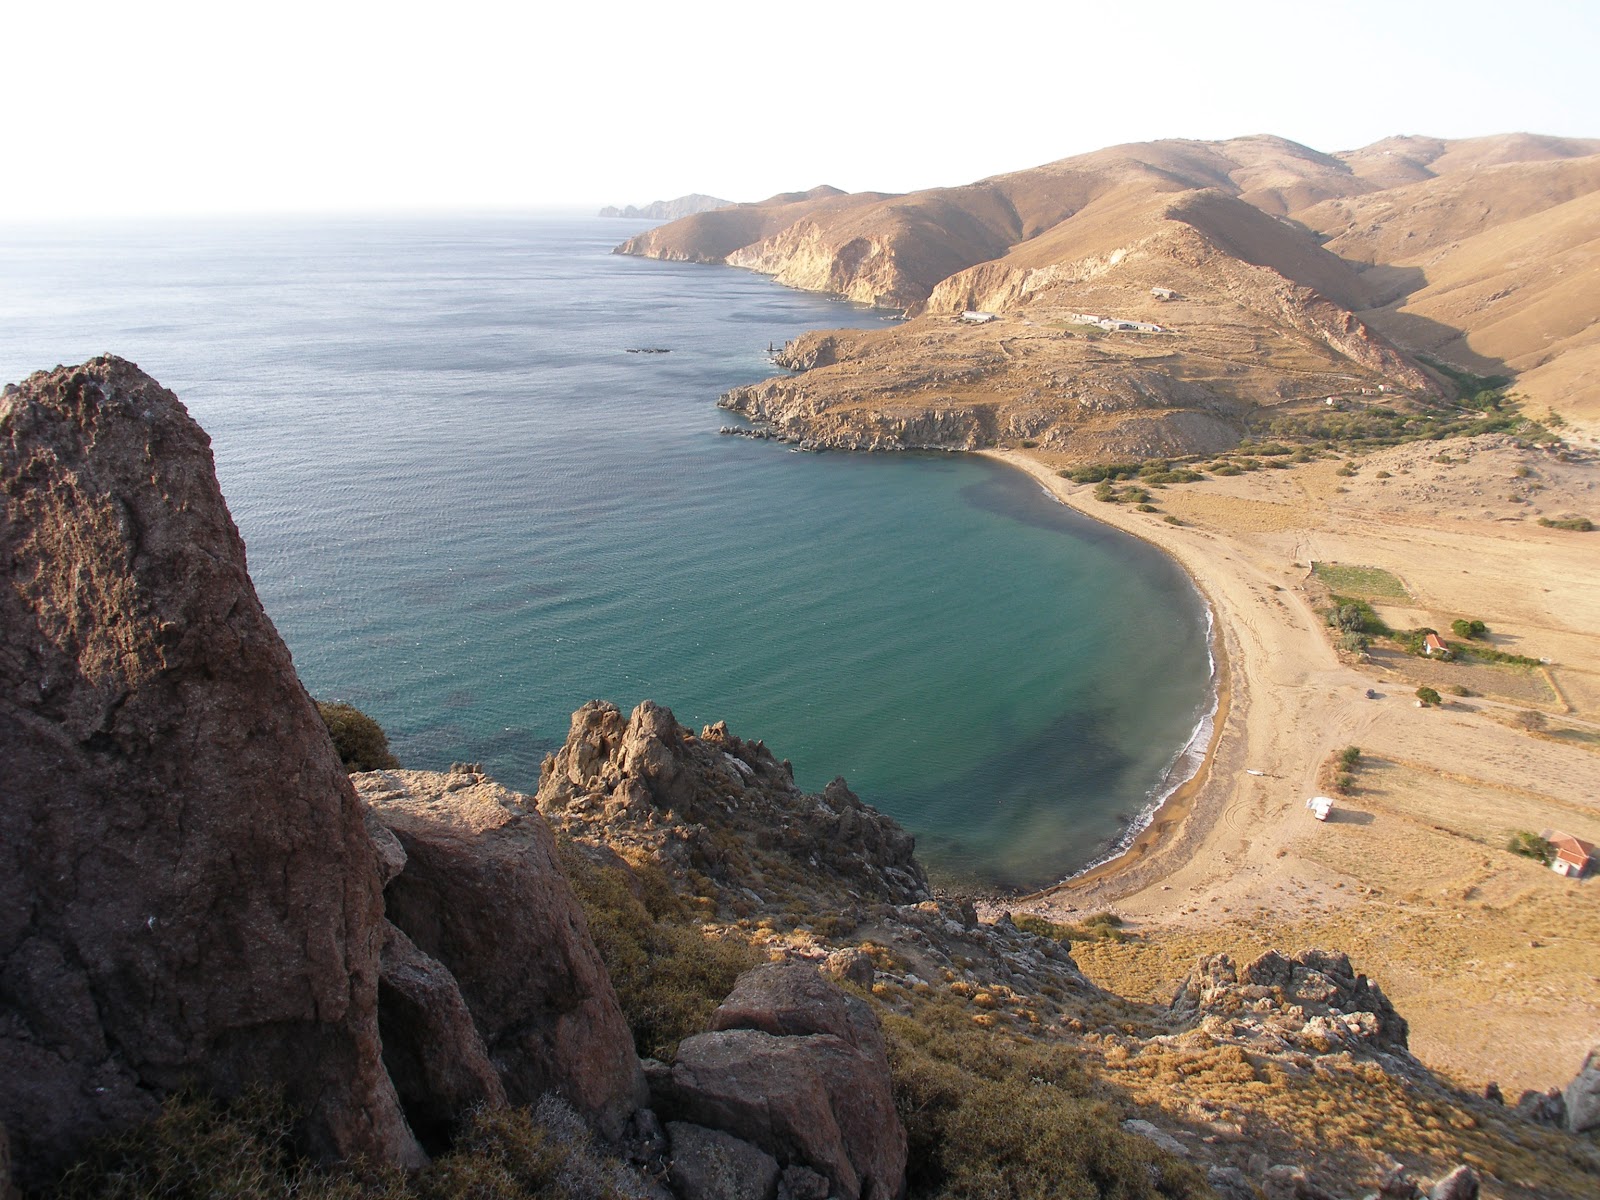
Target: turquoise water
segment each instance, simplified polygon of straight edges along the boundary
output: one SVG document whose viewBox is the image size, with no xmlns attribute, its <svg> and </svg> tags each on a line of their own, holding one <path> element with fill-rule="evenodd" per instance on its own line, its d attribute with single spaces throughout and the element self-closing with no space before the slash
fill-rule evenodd
<svg viewBox="0 0 1600 1200">
<path fill-rule="evenodd" d="M 916 832 L 923 857 L 950 882 L 1027 887 L 1055 881 L 1102 855 L 1162 788 L 1210 702 L 1205 612 L 1191 585 L 1164 556 L 1063 509 L 1023 475 L 968 457 L 809 455 L 715 433 L 729 418 L 713 406 L 723 389 L 771 374 L 764 350 L 811 327 L 878 324 L 883 314 L 792 291 L 742 271 L 613 257 L 609 247 L 643 226 L 617 221 L 462 218 L 0 231 L 0 381 L 109 350 L 132 359 L 178 393 L 212 436 L 223 488 L 247 543 L 255 583 L 314 695 L 348 699 L 379 718 L 408 766 L 478 759 L 509 785 L 532 789 L 542 757 L 562 742 L 571 710 L 596 695 L 626 706 L 653 697 L 693 725 L 725 718 L 736 734 L 763 738 L 813 790 L 835 775 Z"/>
</svg>

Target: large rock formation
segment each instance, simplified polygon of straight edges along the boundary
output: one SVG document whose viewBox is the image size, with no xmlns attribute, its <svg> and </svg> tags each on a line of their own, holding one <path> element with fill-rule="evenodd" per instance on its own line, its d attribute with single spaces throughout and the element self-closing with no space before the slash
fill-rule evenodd
<svg viewBox="0 0 1600 1200">
<path fill-rule="evenodd" d="M 1565 1090 L 1563 1096 L 1566 1126 L 1574 1133 L 1584 1133 L 1600 1128 L 1600 1045 L 1589 1051 L 1577 1074 Z"/>
<path fill-rule="evenodd" d="M 770 879 L 775 886 L 800 871 L 861 898 L 898 903 L 921 901 L 930 895 L 926 877 L 914 854 L 914 839 L 890 818 L 865 805 L 837 778 L 819 795 L 806 795 L 795 785 L 788 764 L 778 762 L 764 744 L 734 737 L 720 721 L 697 736 L 677 723 L 670 711 L 646 700 L 626 719 L 613 704 L 594 700 L 574 713 L 566 745 L 544 761 L 536 803 L 553 823 L 576 837 L 638 847 L 678 874 L 695 873 L 726 894 L 743 894 L 752 881 Z"/>
<path fill-rule="evenodd" d="M 712 1031 L 684 1040 L 669 1071 L 656 1071 L 652 1080 L 653 1101 L 665 1115 L 728 1133 L 770 1154 L 778 1163 L 816 1171 L 828 1179 L 833 1194 L 848 1200 L 892 1200 L 903 1192 L 907 1150 L 906 1133 L 895 1110 L 883 1035 L 868 1006 L 824 981 L 812 967 L 801 964 L 767 964 L 745 973 L 712 1019 Z"/>
<path fill-rule="evenodd" d="M 1286 1043 L 1322 1053 L 1345 1048 L 1408 1054 L 1408 1026 L 1378 986 L 1353 970 L 1348 956 L 1341 953 L 1312 949 L 1290 958 L 1271 950 L 1241 968 L 1226 953 L 1203 957 L 1180 987 L 1171 1005 L 1175 1016 L 1194 1019 L 1223 1018 L 1238 1035 L 1247 1029 L 1262 1041 Z"/>
<path fill-rule="evenodd" d="M 529 1105 L 549 1090 L 559 1093 L 610 1137 L 617 1137 L 644 1095 L 643 1079 L 629 1030 L 574 893 L 557 864 L 551 831 L 528 801 L 470 770 L 451 772 L 378 771 L 355 777 L 363 799 L 404 848 L 405 863 L 386 887 L 389 917 L 423 954 L 449 968 L 510 1102 Z"/>
<path fill-rule="evenodd" d="M 68 1159 L 90 1136 L 149 1116 L 162 1092 L 190 1082 L 227 1097 L 260 1082 L 278 1086 L 301 1112 L 304 1143 L 321 1154 L 414 1162 L 419 1155 L 379 1056 L 377 998 L 383 915 L 379 878 L 361 810 L 322 724 L 246 574 L 245 551 L 216 483 L 208 440 L 175 397 L 126 361 L 108 357 L 32 377 L 0 398 L 0 746 L 0 1121 L 9 1131 L 24 1186 Z"/>
</svg>

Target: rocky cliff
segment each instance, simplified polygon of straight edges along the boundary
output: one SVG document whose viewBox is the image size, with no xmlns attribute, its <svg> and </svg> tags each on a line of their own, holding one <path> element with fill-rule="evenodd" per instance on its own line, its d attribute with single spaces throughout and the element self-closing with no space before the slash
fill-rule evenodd
<svg viewBox="0 0 1600 1200">
<path fill-rule="evenodd" d="M 604 218 L 619 218 L 674 221 L 695 214 L 730 207 L 733 202 L 702 194 L 693 193 L 670 200 L 658 200 L 642 207 L 631 205 L 620 208 L 609 206 L 600 209 L 598 215 Z"/>
<path fill-rule="evenodd" d="M 175 397 L 124 360 L 104 358 L 32 377 L 0 398 L 0 469 L 6 510 L 0 529 L 0 742 L 0 998 L 0 1121 L 9 1131 L 24 1182 L 61 1163 L 95 1135 L 151 1116 L 161 1095 L 189 1081 L 228 1097 L 263 1079 L 279 1080 L 303 1115 L 302 1138 L 320 1153 L 407 1162 L 421 1158 L 382 1065 L 376 1013 L 384 903 L 360 805 L 246 571 L 244 548 L 217 488 L 208 440 Z"/>
<path fill-rule="evenodd" d="M 1221 428 L 1152 413 L 1127 437 L 1085 423 L 1048 380 L 1114 393 L 1150 366 L 1252 414 L 1332 395 L 1440 396 L 1449 392 L 1417 353 L 1487 376 L 1527 369 L 1538 398 L 1586 407 L 1580 380 L 1593 347 L 1594 284 L 1587 270 L 1600 191 L 1600 142 L 1513 135 L 1455 143 L 1409 138 L 1332 156 L 1274 137 L 1121 146 L 965 185 L 894 196 L 785 197 L 655 229 L 617 248 L 623 253 L 734 265 L 770 274 L 785 284 L 901 310 L 914 319 L 859 348 L 870 368 L 843 382 L 826 374 L 786 385 L 794 401 L 756 413 L 743 403 L 730 404 L 785 438 L 844 448 L 976 447 L 1027 437 L 1075 457 L 1104 458 L 1149 445 L 1156 454 L 1212 452 Z M 966 311 L 997 314 L 1045 369 L 1022 373 L 992 355 L 994 338 L 946 339 L 932 323 Z M 1106 322 L 1114 329 L 1098 355 L 1042 334 L 1069 333 Z M 908 361 L 929 368 L 921 383 L 904 377 Z M 940 377 L 964 379 L 968 394 L 952 395 Z"/>
</svg>

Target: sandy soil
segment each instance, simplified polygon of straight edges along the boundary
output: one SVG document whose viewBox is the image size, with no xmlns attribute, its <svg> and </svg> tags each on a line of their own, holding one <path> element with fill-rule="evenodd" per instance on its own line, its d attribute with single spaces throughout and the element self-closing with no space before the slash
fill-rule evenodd
<svg viewBox="0 0 1600 1200">
<path fill-rule="evenodd" d="M 1600 515 L 1600 465 L 1519 449 L 1502 439 L 1400 446 L 1361 458 L 1351 476 L 1332 460 L 1161 489 L 1156 514 L 1101 502 L 1036 456 L 1004 450 L 993 455 L 1029 472 L 1064 503 L 1161 546 L 1186 567 L 1212 604 L 1227 676 L 1227 705 L 1210 760 L 1189 790 L 1122 861 L 1015 906 L 1066 920 L 1110 908 L 1144 936 L 1126 946 L 1084 952 L 1085 969 L 1128 994 L 1168 995 L 1200 951 L 1325 946 L 1348 950 L 1412 1021 L 1412 1048 L 1429 1066 L 1473 1087 L 1495 1078 L 1507 1091 L 1565 1085 L 1600 1032 L 1600 878 L 1574 883 L 1504 849 L 1511 831 L 1552 827 L 1600 843 L 1600 536 L 1538 527 L 1540 513 Z M 1437 665 L 1398 655 L 1343 661 L 1319 612 L 1327 592 L 1310 570 L 1312 561 L 1381 567 L 1398 576 L 1413 599 L 1384 611 L 1443 629 L 1460 615 L 1485 620 L 1499 649 L 1552 661 L 1547 669 Z M 1350 744 L 1362 749 L 1355 790 L 1326 825 L 1312 820 L 1303 803 L 1326 789 L 1328 760 Z M 1415 686 L 1457 679 L 1472 695 L 1432 709 L 1416 707 Z M 1532 707 L 1546 716 L 1542 732 L 1518 728 L 1519 715 Z"/>
</svg>

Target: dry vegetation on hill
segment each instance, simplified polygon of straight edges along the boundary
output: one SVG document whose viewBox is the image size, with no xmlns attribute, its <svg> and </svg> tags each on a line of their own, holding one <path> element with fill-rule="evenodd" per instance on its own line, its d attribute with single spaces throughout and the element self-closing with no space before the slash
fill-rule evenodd
<svg viewBox="0 0 1600 1200">
<path fill-rule="evenodd" d="M 896 196 L 842 195 L 831 189 L 723 210 L 653 229 L 619 248 L 626 253 L 729 263 L 766 272 L 789 284 L 908 311 L 906 323 L 877 333 L 833 333 L 830 353 L 816 354 L 815 335 L 790 348 L 779 364 L 805 371 L 731 393 L 727 405 L 784 439 L 852 449 L 972 448 L 1030 441 L 1075 457 L 1210 452 L 1239 440 L 1265 410 L 1329 397 L 1450 397 L 1454 382 L 1433 363 L 1487 377 L 1516 375 L 1518 391 L 1538 412 L 1554 408 L 1570 420 L 1600 422 L 1600 409 L 1581 384 L 1600 351 L 1600 274 L 1592 268 L 1600 239 L 1600 141 L 1509 135 L 1460 141 L 1400 137 L 1334 156 L 1267 135 L 1217 143 L 1169 141 L 1115 147 L 966 185 Z M 1107 332 L 1084 323 L 1084 315 L 1159 324 L 1165 332 Z M 997 313 L 994 324 L 970 327 L 955 319 L 964 309 Z"/>
</svg>

